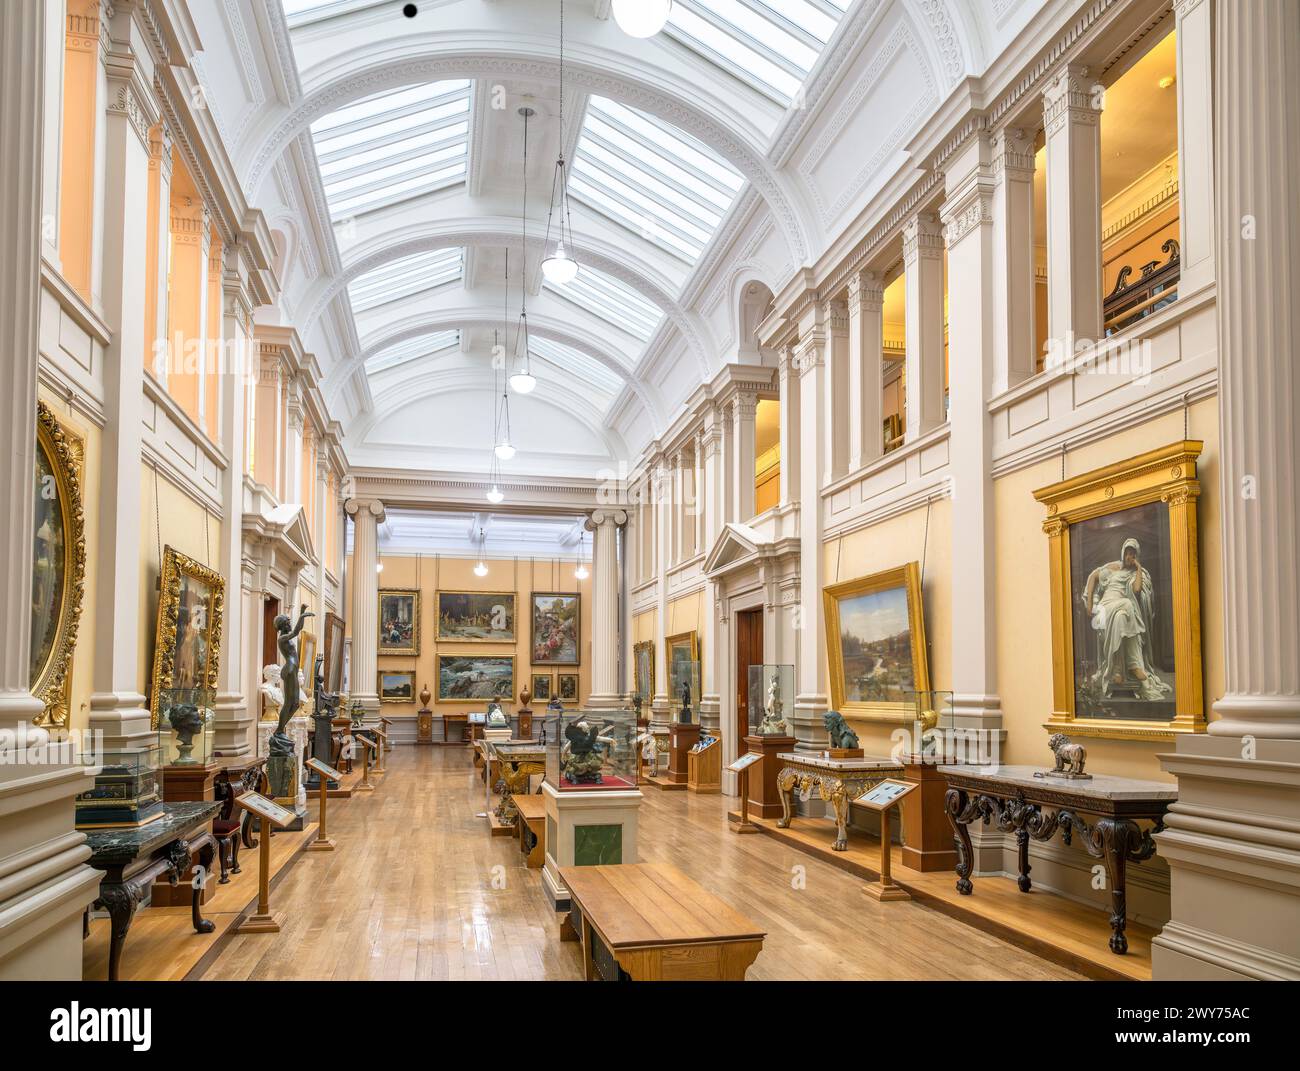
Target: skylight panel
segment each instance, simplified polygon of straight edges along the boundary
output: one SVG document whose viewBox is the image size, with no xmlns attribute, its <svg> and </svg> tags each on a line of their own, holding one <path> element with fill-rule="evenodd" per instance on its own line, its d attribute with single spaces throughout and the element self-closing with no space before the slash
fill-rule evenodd
<svg viewBox="0 0 1300 1071">
<path fill-rule="evenodd" d="M 848 7 L 849 0 L 679 0 L 673 5 L 665 33 L 783 105 L 789 105 L 796 97 Z"/>
<path fill-rule="evenodd" d="M 446 248 L 401 258 L 360 276 L 350 284 L 348 291 L 354 313 L 360 313 L 461 279 L 463 274 L 463 250 L 459 248 Z"/>
<path fill-rule="evenodd" d="M 530 341 L 531 352 L 536 358 L 555 366 L 610 394 L 617 394 L 623 383 L 623 379 L 610 369 L 590 356 L 572 347 L 547 338 L 533 336 Z"/>
<path fill-rule="evenodd" d="M 573 196 L 691 264 L 701 255 L 744 182 L 743 176 L 700 141 L 652 117 L 605 98 L 591 97 L 571 168 L 569 191 Z"/>
<path fill-rule="evenodd" d="M 460 341 L 460 332 L 457 328 L 420 335 L 386 348 L 366 361 L 366 372 L 372 374 L 385 371 L 409 362 L 429 357 L 459 345 Z"/>
<path fill-rule="evenodd" d="M 468 80 L 449 80 L 377 94 L 329 114 L 312 125 L 312 135 L 332 220 L 337 221 L 382 208 L 463 181 L 467 170 L 471 84 Z"/>
<path fill-rule="evenodd" d="M 380 6 L 388 0 L 281 0 L 288 23 L 291 30 L 330 18 Z"/>
<path fill-rule="evenodd" d="M 643 342 L 648 341 L 656 329 L 663 314 L 659 308 L 636 291 L 601 271 L 582 265 L 575 279 L 562 287 L 543 284 L 548 291 L 575 304 Z"/>
</svg>

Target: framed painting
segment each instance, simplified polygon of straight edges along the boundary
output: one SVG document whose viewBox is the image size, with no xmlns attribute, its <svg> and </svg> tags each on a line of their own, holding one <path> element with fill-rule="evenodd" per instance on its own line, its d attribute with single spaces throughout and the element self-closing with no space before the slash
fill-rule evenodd
<svg viewBox="0 0 1300 1071">
<path fill-rule="evenodd" d="M 643 703 L 649 703 L 653 696 L 655 684 L 655 641 L 642 641 L 634 645 L 633 652 L 634 686 L 635 693 L 642 698 Z"/>
<path fill-rule="evenodd" d="M 1178 733 L 1206 731 L 1200 625 L 1198 536 L 1196 503 L 1200 490 L 1195 464 L 1204 444 L 1199 441 L 1179 441 L 1157 450 L 1044 487 L 1033 494 L 1048 509 L 1043 528 L 1048 538 L 1053 660 L 1053 710 L 1044 728 L 1069 735 L 1145 739 L 1172 739 Z"/>
<path fill-rule="evenodd" d="M 531 678 L 531 688 L 534 700 L 542 703 L 549 702 L 552 696 L 552 675 L 548 673 L 532 673 Z"/>
<path fill-rule="evenodd" d="M 378 595 L 378 654 L 383 655 L 419 655 L 419 591 L 409 589 L 380 589 Z"/>
<path fill-rule="evenodd" d="M 580 596 L 576 594 L 550 593 L 533 593 L 532 598 L 531 661 L 536 664 L 580 665 Z"/>
<path fill-rule="evenodd" d="M 832 705 L 836 710 L 871 720 L 902 722 L 912 717 L 912 705 L 907 699 L 907 692 L 930 688 L 918 562 L 911 562 L 899 567 L 823 588 Z"/>
<path fill-rule="evenodd" d="M 579 701 L 579 673 L 558 673 L 557 678 L 557 696 L 563 702 L 571 702 L 575 703 Z"/>
<path fill-rule="evenodd" d="M 345 621 L 339 615 L 326 611 L 324 623 L 324 659 L 325 692 L 332 694 L 341 693 L 343 685 L 343 664 L 345 629 Z"/>
<path fill-rule="evenodd" d="M 158 729 L 162 705 L 169 698 L 216 696 L 224 607 L 224 578 L 216 571 L 167 545 L 163 552 L 152 677 L 151 726 Z"/>
<path fill-rule="evenodd" d="M 513 643 L 516 639 L 515 606 L 516 595 L 512 592 L 479 592 L 439 591 L 436 596 L 438 617 L 436 638 L 440 641 Z"/>
<path fill-rule="evenodd" d="M 377 692 L 381 702 L 396 703 L 409 703 L 415 700 L 415 672 L 406 670 L 396 671 L 380 670 L 377 674 Z"/>
<path fill-rule="evenodd" d="M 442 702 L 476 702 L 490 700 L 511 701 L 514 691 L 514 656 L 452 656 L 440 654 L 437 658 L 437 701 Z"/>
<path fill-rule="evenodd" d="M 314 692 L 315 672 L 315 660 L 317 652 L 317 639 L 314 633 L 303 631 L 299 636 L 299 665 L 303 672 L 304 679 L 307 683 L 307 690 L 303 701 L 308 701 Z"/>
<path fill-rule="evenodd" d="M 30 679 L 32 694 L 45 705 L 34 720 L 38 726 L 59 727 L 68 725 L 71 670 L 83 598 L 86 557 L 81 479 L 82 446 L 79 440 L 65 433 L 51 409 L 38 402 L 31 623 Z"/>
<path fill-rule="evenodd" d="M 681 671 L 678 667 L 683 664 L 701 661 L 700 645 L 697 632 L 695 630 L 666 637 L 665 642 L 668 662 L 667 667 L 667 679 L 672 683 Z"/>
</svg>

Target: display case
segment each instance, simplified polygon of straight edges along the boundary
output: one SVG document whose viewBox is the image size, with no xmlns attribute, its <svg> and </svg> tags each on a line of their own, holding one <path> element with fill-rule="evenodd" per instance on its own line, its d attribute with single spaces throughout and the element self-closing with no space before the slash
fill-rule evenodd
<svg viewBox="0 0 1300 1071">
<path fill-rule="evenodd" d="M 904 693 L 905 702 L 911 713 L 911 749 L 913 754 L 930 758 L 938 757 L 948 750 L 944 745 L 944 732 L 952 728 L 953 692 L 937 690 L 909 690 Z"/>
<path fill-rule="evenodd" d="M 750 666 L 748 673 L 748 694 L 749 734 L 757 736 L 789 736 L 794 693 L 794 669 L 793 665 L 764 664 Z"/>
<path fill-rule="evenodd" d="M 135 828 L 161 818 L 165 813 L 159 778 L 163 757 L 163 747 L 156 744 L 144 748 L 125 751 L 85 752 L 82 757 L 85 764 L 102 767 L 94 779 L 94 786 L 76 797 L 76 827 L 80 829 Z"/>
<path fill-rule="evenodd" d="M 214 749 L 215 693 L 213 689 L 193 687 L 183 688 L 161 689 L 155 700 L 157 706 L 158 742 L 161 748 L 161 761 L 164 766 L 205 766 L 211 761 Z"/>
<path fill-rule="evenodd" d="M 683 661 L 671 663 L 670 686 L 670 696 L 672 715 L 672 720 L 685 724 L 698 723 L 701 685 L 701 667 L 698 661 Z"/>
<path fill-rule="evenodd" d="M 594 711 L 562 711 L 549 723 L 546 738 L 546 781 L 560 792 L 624 789 L 635 789 L 637 783 L 636 712 L 629 707 Z"/>
</svg>

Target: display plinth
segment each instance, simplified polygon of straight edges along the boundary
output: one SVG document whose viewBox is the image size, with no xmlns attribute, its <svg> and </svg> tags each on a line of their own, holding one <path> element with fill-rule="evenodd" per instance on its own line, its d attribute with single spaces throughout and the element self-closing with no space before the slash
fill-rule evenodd
<svg viewBox="0 0 1300 1071">
<path fill-rule="evenodd" d="M 668 780 L 674 784 L 685 786 L 689 778 L 689 750 L 699 741 L 700 727 L 698 723 L 688 723 L 672 722 L 670 728 Z"/>
<path fill-rule="evenodd" d="M 569 890 L 560 876 L 560 867 L 633 863 L 637 862 L 637 836 L 639 807 L 644 794 L 638 790 L 608 790 L 558 791 L 549 781 L 543 783 L 542 792 L 545 809 L 545 854 L 543 868 L 543 885 L 555 910 L 569 910 Z"/>
<path fill-rule="evenodd" d="M 687 787 L 689 791 L 699 794 L 719 794 L 721 790 L 721 743 L 718 738 L 714 738 L 698 750 L 690 750 L 687 757 L 688 771 Z"/>
<path fill-rule="evenodd" d="M 427 708 L 417 711 L 416 744 L 421 745 L 433 745 L 433 712 Z"/>
<path fill-rule="evenodd" d="M 215 798 L 214 787 L 215 778 L 222 769 L 222 765 L 216 762 L 205 764 L 185 764 L 164 766 L 160 771 L 163 803 L 204 802 Z M 181 875 L 176 885 L 172 885 L 165 877 L 160 877 L 152 887 L 150 902 L 154 907 L 188 906 L 192 898 L 194 871 L 188 867 Z M 199 903 L 205 903 L 212 897 L 217 882 L 203 884 Z"/>
<path fill-rule="evenodd" d="M 266 770 L 269 783 L 269 795 L 276 803 L 293 811 L 296 817 L 295 822 L 286 828 L 290 831 L 300 831 L 307 826 L 306 787 L 301 778 L 302 765 L 308 753 L 308 718 L 300 714 L 289 721 L 286 731 L 293 743 L 293 753 L 289 756 L 278 757 L 270 754 L 269 739 L 276 726 L 275 722 L 259 722 L 257 727 L 259 744 L 258 754 L 268 756 Z"/>
<path fill-rule="evenodd" d="M 934 757 L 905 754 L 902 758 L 904 779 L 919 784 L 919 788 L 903 797 L 900 804 L 903 842 L 901 848 L 902 863 L 909 868 L 920 872 L 952 871 L 956 865 L 957 857 L 951 827 L 948 821 L 944 801 L 947 785 L 944 767 L 936 764 Z"/>
<path fill-rule="evenodd" d="M 776 818 L 782 816 L 783 810 L 777 780 L 781 764 L 777 756 L 779 752 L 794 750 L 796 742 L 794 736 L 751 735 L 744 738 L 749 752 L 763 755 L 763 761 L 749 770 L 749 808 L 751 813 L 760 818 Z"/>
</svg>

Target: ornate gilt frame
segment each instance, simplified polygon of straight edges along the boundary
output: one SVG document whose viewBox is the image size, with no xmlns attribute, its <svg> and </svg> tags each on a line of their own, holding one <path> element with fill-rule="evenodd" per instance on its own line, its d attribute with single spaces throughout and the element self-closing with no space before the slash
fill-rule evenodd
<svg viewBox="0 0 1300 1071">
<path fill-rule="evenodd" d="M 519 602 L 518 593 L 513 591 L 473 591 L 458 589 L 441 589 L 435 592 L 434 606 L 435 618 L 435 641 L 449 643 L 502 644 L 517 644 L 519 636 L 519 625 L 518 616 Z M 512 603 L 513 634 L 511 639 L 471 638 L 443 635 L 441 619 L 441 599 L 443 595 L 470 595 L 491 597 L 508 598 Z M 531 622 L 531 601 L 529 609 Z"/>
<path fill-rule="evenodd" d="M 827 586 L 823 590 L 823 600 L 832 707 L 841 713 L 876 722 L 902 723 L 910 721 L 914 715 L 911 706 L 903 702 L 879 702 L 847 701 L 843 680 L 843 662 L 840 641 L 839 603 L 843 599 L 900 587 L 906 590 L 914 675 L 913 687 L 920 692 L 930 690 L 930 680 L 919 565 L 916 561 L 864 577 Z"/>
<path fill-rule="evenodd" d="M 581 666 L 581 592 L 531 592 L 529 598 L 530 629 L 529 633 L 530 651 L 530 659 L 536 648 L 536 600 L 540 598 L 571 598 L 576 600 L 577 613 L 575 619 L 575 659 L 571 661 L 544 661 L 531 663 L 556 667 Z M 516 626 L 516 636 L 519 631 Z"/>
<path fill-rule="evenodd" d="M 69 721 L 70 677 L 83 600 L 86 557 L 84 505 L 81 492 L 81 469 L 82 449 L 80 440 L 64 431 L 50 407 L 37 402 L 37 442 L 48 458 L 56 481 L 67 555 L 64 565 L 59 624 L 50 654 L 35 675 L 31 685 L 32 694 L 44 703 L 44 709 L 34 720 L 34 724 L 45 727 L 66 727 Z"/>
<path fill-rule="evenodd" d="M 323 651 L 325 658 L 324 672 L 325 678 L 325 690 L 331 693 L 341 691 L 343 674 L 343 653 L 346 631 L 345 619 L 329 610 L 325 614 L 324 628 Z M 336 658 L 339 672 L 337 682 L 332 679 L 331 670 Z"/>
<path fill-rule="evenodd" d="M 420 647 L 420 591 L 416 589 L 381 588 L 378 592 L 376 606 L 376 631 L 377 651 L 380 656 L 418 656 Z M 384 648 L 382 636 L 382 602 L 385 595 L 408 595 L 413 597 L 412 636 L 412 645 L 408 648 Z"/>
<path fill-rule="evenodd" d="M 1202 441 L 1184 440 L 1040 489 L 1033 496 L 1048 509 L 1043 525 L 1049 544 L 1052 637 L 1053 709 L 1044 729 L 1076 736 L 1154 740 L 1175 738 L 1180 733 L 1205 732 L 1196 498 L 1201 494 L 1195 462 L 1203 447 Z M 1179 711 L 1170 722 L 1076 718 L 1074 700 L 1070 526 L 1078 522 L 1159 500 L 1168 505 L 1175 644 L 1175 690 Z"/>
<path fill-rule="evenodd" d="M 377 694 L 381 703 L 415 703 L 418 698 L 414 685 L 415 685 L 416 670 L 406 670 L 382 669 L 377 671 Z M 399 675 L 410 676 L 412 692 L 410 698 L 386 697 L 383 690 L 383 680 L 386 675 Z"/>
<path fill-rule="evenodd" d="M 634 690 L 637 683 L 635 674 L 639 663 L 639 653 L 644 650 L 648 650 L 649 658 L 649 676 L 647 697 L 652 699 L 655 693 L 656 681 L 656 644 L 652 639 L 635 643 L 633 650 L 633 678 Z"/>
<path fill-rule="evenodd" d="M 500 702 L 512 702 L 517 690 L 519 664 L 514 654 L 468 653 L 445 654 L 440 653 L 435 656 L 435 703 L 486 703 L 482 698 L 443 697 L 442 692 L 442 683 L 441 664 L 444 658 L 473 660 L 474 659 L 508 659 L 511 664 L 511 686 L 507 696 Z"/>
<path fill-rule="evenodd" d="M 208 585 L 212 591 L 209 612 L 209 634 L 207 660 L 202 676 L 204 687 L 215 693 L 218 686 L 218 675 L 222 637 L 225 580 L 219 572 L 166 545 L 164 549 L 160 580 L 160 589 L 151 684 L 151 728 L 158 729 L 160 716 L 159 699 L 162 692 L 172 687 L 172 666 L 177 634 L 182 576 L 190 576 Z"/>
</svg>

